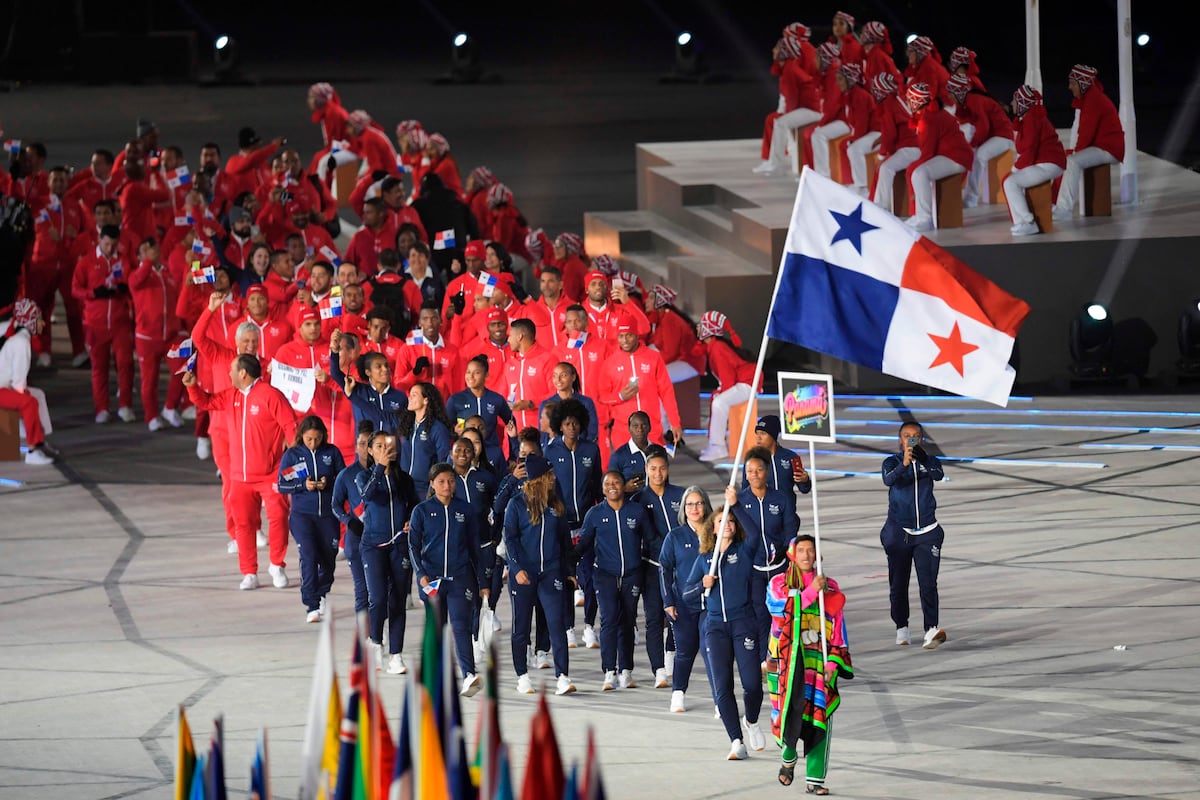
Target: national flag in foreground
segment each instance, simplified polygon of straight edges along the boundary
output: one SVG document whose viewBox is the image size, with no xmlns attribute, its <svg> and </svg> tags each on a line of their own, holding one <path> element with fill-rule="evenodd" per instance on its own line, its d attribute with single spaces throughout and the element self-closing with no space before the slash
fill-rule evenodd
<svg viewBox="0 0 1200 800">
<path fill-rule="evenodd" d="M 498 281 L 498 277 L 494 274 L 484 271 L 479 274 L 478 281 L 481 287 L 481 292 L 484 297 L 490 297 L 494 294 Z"/>
<path fill-rule="evenodd" d="M 165 173 L 167 184 L 172 188 L 177 188 L 190 185 L 192 181 L 189 170 L 186 166 L 181 166 L 176 169 Z"/>
<path fill-rule="evenodd" d="M 451 249 L 455 247 L 455 231 L 454 228 L 436 232 L 434 237 L 433 250 L 440 250 Z"/>
<path fill-rule="evenodd" d="M 187 359 L 184 365 L 175 371 L 175 374 L 182 374 L 186 372 L 195 372 L 198 354 L 199 353 L 193 352 Z"/>
<path fill-rule="evenodd" d="M 189 800 L 197 759 L 192 735 L 188 724 L 184 708 L 181 704 L 178 708 L 177 733 L 177 755 L 176 759 L 174 800 Z"/>
<path fill-rule="evenodd" d="M 301 461 L 282 473 L 282 477 L 286 480 L 298 480 L 308 477 L 308 469 L 306 463 Z"/>
<path fill-rule="evenodd" d="M 327 245 L 323 245 L 319 251 L 320 255 L 324 257 L 328 261 L 335 267 L 339 267 L 343 263 L 342 259 L 338 256 L 337 252 Z M 341 287 L 333 287 L 337 289 Z"/>
<path fill-rule="evenodd" d="M 568 334 L 568 341 L 567 343 L 568 349 L 582 349 L 586 343 L 587 339 L 587 332 L 580 332 L 578 333 L 572 333 Z"/>
<path fill-rule="evenodd" d="M 920 384 L 1005 406 L 1016 375 L 1008 363 L 1018 330 L 1030 310 L 1028 304 L 1012 296 L 894 216 L 834 182 L 806 168 L 802 176 L 785 245 L 785 252 L 767 326 L 767 335 Z"/>
<path fill-rule="evenodd" d="M 539 697 L 538 708 L 531 722 L 530 745 L 521 798 L 562 798 L 565 785 L 565 775 L 556 737 L 544 692 Z"/>
<path fill-rule="evenodd" d="M 321 302 L 319 311 L 321 319 L 325 320 L 342 316 L 343 312 L 341 289 L 339 286 L 333 286 L 330 291 L 330 295 L 327 299 L 327 303 L 324 301 Z"/>
<path fill-rule="evenodd" d="M 174 217 L 174 225 L 180 227 L 193 225 L 195 222 L 195 218 L 189 214 Z"/>
<path fill-rule="evenodd" d="M 195 352 L 192 339 L 186 338 L 169 349 L 167 353 L 167 358 L 189 358 Z"/>
<path fill-rule="evenodd" d="M 333 649 L 333 614 L 330 609 L 322 620 L 310 693 L 308 714 L 301 751 L 301 770 L 300 800 L 315 800 L 320 786 L 336 783 L 338 763 L 338 733 L 343 715 L 337 683 Z"/>
<path fill-rule="evenodd" d="M 405 345 L 424 345 L 425 341 L 421 329 L 417 328 L 409 332 L 405 339 Z"/>
<path fill-rule="evenodd" d="M 432 597 L 436 596 L 440 587 L 441 579 L 439 578 L 432 581 L 423 587 L 422 590 L 425 594 Z"/>
<path fill-rule="evenodd" d="M 251 764 L 250 785 L 251 797 L 260 800 L 268 800 L 272 797 L 270 789 L 269 766 L 266 728 L 260 728 L 257 741 L 255 754 Z"/>
</svg>

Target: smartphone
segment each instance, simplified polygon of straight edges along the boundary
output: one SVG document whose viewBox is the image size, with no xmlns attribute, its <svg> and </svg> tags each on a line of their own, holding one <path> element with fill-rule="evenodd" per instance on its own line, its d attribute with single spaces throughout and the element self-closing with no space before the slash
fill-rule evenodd
<svg viewBox="0 0 1200 800">
<path fill-rule="evenodd" d="M 791 467 L 793 472 L 800 471 L 804 469 L 803 461 L 801 456 L 796 455 L 791 458 Z"/>
<path fill-rule="evenodd" d="M 920 442 L 920 437 L 912 436 L 906 438 L 906 445 L 910 448 L 916 447 Z"/>
<path fill-rule="evenodd" d="M 645 473 L 639 473 L 632 476 L 631 479 L 638 485 L 644 485 L 646 480 Z"/>
</svg>

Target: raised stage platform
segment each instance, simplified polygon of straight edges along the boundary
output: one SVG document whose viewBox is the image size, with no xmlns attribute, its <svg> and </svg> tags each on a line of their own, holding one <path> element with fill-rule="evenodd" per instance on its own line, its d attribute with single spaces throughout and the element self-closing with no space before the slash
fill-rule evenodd
<svg viewBox="0 0 1200 800">
<path fill-rule="evenodd" d="M 1181 311 L 1200 294 L 1195 264 L 1200 247 L 1200 175 L 1158 158 L 1138 152 L 1139 203 L 1120 206 L 1119 168 L 1112 168 L 1113 215 L 1056 223 L 1053 233 L 1028 237 L 1012 237 L 1006 204 L 964 210 L 964 227 L 926 234 L 981 273 L 1031 304 L 1033 311 L 1019 334 L 1018 385 L 1052 385 L 1065 379 L 1069 362 L 1067 333 L 1069 321 L 1083 305 L 1097 298 L 1111 268 L 1124 271 L 1108 305 L 1115 321 L 1143 318 L 1157 334 L 1149 375 L 1171 371 L 1177 358 L 1176 329 Z M 585 215 L 586 250 L 591 254 L 610 253 L 649 283 L 666 282 L 679 290 L 684 308 L 695 316 L 712 307 L 724 311 L 752 350 L 760 341 L 797 186 L 794 175 L 760 176 L 750 171 L 759 161 L 759 139 L 641 144 L 637 148 L 638 210 L 622 212 L 593 212 Z M 830 372 L 847 385 L 866 389 L 897 385 L 897 379 L 813 354 L 808 364 Z"/>
</svg>

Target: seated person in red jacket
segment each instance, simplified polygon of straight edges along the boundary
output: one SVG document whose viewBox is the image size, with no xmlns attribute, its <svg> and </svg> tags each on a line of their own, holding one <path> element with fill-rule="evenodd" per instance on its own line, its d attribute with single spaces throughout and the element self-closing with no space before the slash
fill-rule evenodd
<svg viewBox="0 0 1200 800">
<path fill-rule="evenodd" d="M 954 117 L 947 112 L 937 98 L 932 96 L 928 84 L 917 83 L 910 86 L 907 94 L 909 106 L 917 123 L 917 135 L 921 156 L 907 169 L 917 212 L 906 222 L 919 231 L 932 230 L 934 226 L 933 215 L 933 189 L 935 181 L 957 174 L 965 173 L 971 166 L 974 155 Z"/>
<path fill-rule="evenodd" d="M 975 52 L 964 46 L 959 46 L 952 51 L 948 61 L 950 76 L 959 75 L 964 76 L 969 82 L 972 89 L 985 93 L 988 91 L 980 79 L 980 70 L 977 64 Z"/>
<path fill-rule="evenodd" d="M 1013 129 L 1007 114 L 997 101 L 981 91 L 973 88 L 968 77 L 956 74 L 947 81 L 947 91 L 956 103 L 955 115 L 963 132 L 974 152 L 974 159 L 965 188 L 963 205 L 966 209 L 978 206 L 980 196 L 990 188 L 985 185 L 987 165 L 990 160 L 1013 148 Z"/>
<path fill-rule="evenodd" d="M 678 293 L 662 284 L 655 284 L 643 301 L 650 327 L 649 344 L 659 351 L 666 365 L 672 383 L 679 383 L 701 375 L 705 364 L 705 353 L 696 336 L 696 324 L 690 320 L 685 313 L 674 305 Z"/>
<path fill-rule="evenodd" d="M 771 174 L 784 170 L 788 165 L 788 152 L 796 147 L 794 131 L 820 120 L 820 79 L 815 51 L 803 37 L 785 34 L 776 47 L 776 57 L 781 65 L 779 69 L 779 88 L 780 102 L 774 119 L 767 117 L 772 129 L 769 137 L 764 133 L 764 160 L 752 171 L 762 174 Z M 807 34 L 807 27 L 802 31 Z"/>
<path fill-rule="evenodd" d="M 860 63 L 849 62 L 841 64 L 835 76 L 840 91 L 840 107 L 832 121 L 815 128 L 812 139 L 814 170 L 828 178 L 831 174 L 829 142 L 847 134 L 853 141 L 867 134 L 872 110 L 875 104 L 869 93 L 862 85 L 863 72 Z M 865 176 L 864 172 L 861 190 L 865 192 Z"/>
<path fill-rule="evenodd" d="M 1025 189 L 1051 181 L 1063 174 L 1067 161 L 1066 154 L 1056 131 L 1048 118 L 1040 92 L 1027 85 L 1018 88 L 1012 99 L 1017 155 L 1013 170 L 1004 182 L 1004 190 L 1013 222 L 1012 231 L 1013 235 L 1031 235 L 1040 232 L 1025 196 Z"/>
<path fill-rule="evenodd" d="M 1072 106 L 1078 113 L 1073 151 L 1068 157 L 1054 212 L 1054 220 L 1067 220 L 1072 218 L 1080 190 L 1083 170 L 1095 166 L 1120 163 L 1125 157 L 1125 141 L 1123 129 L 1116 107 L 1104 93 L 1103 88 L 1097 78 L 1097 70 L 1091 66 L 1076 64 L 1069 73 L 1068 85 L 1073 98 Z"/>
<path fill-rule="evenodd" d="M 872 80 L 871 91 L 878 104 L 875 118 L 879 128 L 878 155 L 881 160 L 877 170 L 876 183 L 871 199 L 874 203 L 900 216 L 908 213 L 902 209 L 894 209 L 894 179 L 897 174 L 905 172 L 910 164 L 920 156 L 915 126 L 912 123 L 912 115 L 903 93 L 898 93 L 894 77 L 887 73 L 881 73 Z"/>
<path fill-rule="evenodd" d="M 737 405 L 753 400 L 755 391 L 751 384 L 755 371 L 755 364 L 739 354 L 741 340 L 733 330 L 724 314 L 717 311 L 706 311 L 697 327 L 697 335 L 707 355 L 708 369 L 718 381 L 718 387 L 712 393 L 708 444 L 699 457 L 706 462 L 720 461 L 730 457 L 726 442 L 728 421 L 731 409 Z"/>
</svg>

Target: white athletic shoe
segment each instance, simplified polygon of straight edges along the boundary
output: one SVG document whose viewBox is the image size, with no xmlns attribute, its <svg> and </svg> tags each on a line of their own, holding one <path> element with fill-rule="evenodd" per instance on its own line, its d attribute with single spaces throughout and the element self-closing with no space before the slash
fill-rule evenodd
<svg viewBox="0 0 1200 800">
<path fill-rule="evenodd" d="M 896 644 L 900 646 L 906 646 L 910 644 L 910 629 L 906 626 L 896 630 Z"/>
<path fill-rule="evenodd" d="M 196 455 L 199 460 L 206 460 L 210 458 L 212 453 L 210 437 L 198 437 L 196 447 Z"/>
<path fill-rule="evenodd" d="M 635 624 L 634 629 L 634 643 L 635 647 L 640 646 L 641 642 L 641 633 L 639 628 Z"/>
<path fill-rule="evenodd" d="M 468 673 L 464 678 L 461 690 L 460 695 L 464 697 L 471 697 L 478 693 L 483 688 L 482 679 L 477 675 L 473 673 Z"/>
<path fill-rule="evenodd" d="M 71 364 L 73 368 L 80 368 L 88 364 L 90 360 L 89 354 L 85 351 L 76 355 L 72 358 Z"/>
<path fill-rule="evenodd" d="M 269 540 L 265 532 L 260 530 L 256 532 L 256 545 L 257 549 L 263 549 L 267 547 L 269 543 Z"/>
<path fill-rule="evenodd" d="M 593 626 L 589 625 L 585 625 L 583 632 L 583 642 L 585 647 L 591 649 L 596 649 L 600 647 L 598 637 L 594 630 Z"/>
<path fill-rule="evenodd" d="M 729 454 L 726 448 L 719 446 L 715 446 L 710 444 L 703 450 L 699 456 L 700 460 L 707 463 L 712 463 L 721 461 L 729 458 Z"/>
<path fill-rule="evenodd" d="M 315 609 L 308 612 L 306 616 L 306 623 L 317 623 L 321 621 L 321 614 L 320 610 Z"/>
<path fill-rule="evenodd" d="M 765 160 L 751 170 L 755 174 L 759 174 L 768 175 L 773 174 L 778 171 L 774 164 L 768 160 Z"/>
<path fill-rule="evenodd" d="M 259 582 L 256 574 L 245 574 L 240 584 L 239 588 L 242 590 L 256 590 L 259 586 Z"/>
<path fill-rule="evenodd" d="M 387 673 L 392 674 L 407 674 L 407 668 L 402 654 L 391 654 L 388 662 Z"/>
<path fill-rule="evenodd" d="M 286 588 L 289 584 L 288 576 L 286 574 L 284 567 L 271 564 L 268 571 L 272 578 L 274 588 Z"/>
<path fill-rule="evenodd" d="M 636 688 L 637 685 L 632 676 L 632 671 L 629 669 L 619 671 L 618 680 L 619 687 L 623 689 Z"/>
<path fill-rule="evenodd" d="M 37 359 L 37 366 L 41 368 L 49 368 L 52 364 L 52 359 L 51 354 L 47 352 L 42 352 Z"/>
<path fill-rule="evenodd" d="M 227 554 L 238 554 L 238 544 L 236 539 L 230 539 L 227 545 Z"/>
<path fill-rule="evenodd" d="M 746 740 L 750 748 L 755 751 L 763 751 L 765 748 L 765 735 L 757 722 L 751 723 L 743 716 L 741 719 L 742 726 L 746 733 Z"/>
<path fill-rule="evenodd" d="M 524 694 L 534 694 L 535 692 L 530 676 L 526 673 L 518 677 L 516 692 Z"/>
<path fill-rule="evenodd" d="M 934 627 L 928 630 L 924 637 L 922 648 L 932 650 L 937 648 L 948 639 L 944 629 Z"/>
<path fill-rule="evenodd" d="M 568 649 L 574 649 L 578 647 L 578 641 L 574 629 L 568 629 L 566 632 L 566 641 Z"/>
<path fill-rule="evenodd" d="M 655 671 L 655 688 L 668 688 L 670 685 L 665 668 L 660 668 Z"/>
<path fill-rule="evenodd" d="M 106 410 L 102 410 L 96 414 L 95 419 L 95 424 L 105 424 L 109 422 L 111 418 L 110 412 Z"/>
<path fill-rule="evenodd" d="M 669 710 L 673 713 L 682 713 L 686 711 L 685 696 L 685 692 L 680 690 L 672 691 Z"/>
<path fill-rule="evenodd" d="M 367 660 L 374 666 L 377 671 L 382 669 L 383 659 L 383 652 L 381 644 L 368 640 L 367 645 Z"/>
<path fill-rule="evenodd" d="M 583 607 L 585 603 L 585 595 L 583 589 L 576 589 L 574 595 L 574 601 L 575 607 Z"/>
<path fill-rule="evenodd" d="M 119 407 L 117 414 L 118 418 L 123 422 L 128 423 L 136 420 L 136 415 L 131 407 Z"/>
<path fill-rule="evenodd" d="M 613 691 L 616 687 L 616 675 L 614 671 L 610 670 L 605 672 L 602 687 L 602 691 Z"/>
<path fill-rule="evenodd" d="M 1074 216 L 1073 211 L 1066 209 L 1061 209 L 1057 206 L 1053 210 L 1052 215 L 1053 221 L 1068 221 L 1072 220 Z"/>
<path fill-rule="evenodd" d="M 195 421 L 197 413 L 195 406 L 187 406 L 180 414 L 181 418 L 186 421 Z"/>
<path fill-rule="evenodd" d="M 36 448 L 28 451 L 25 456 L 24 461 L 26 465 L 41 466 L 50 465 L 54 463 L 54 458 L 40 449 Z"/>
<path fill-rule="evenodd" d="M 174 409 L 163 408 L 160 413 L 160 417 L 174 428 L 179 428 L 183 426 L 183 419 L 178 411 Z"/>
<path fill-rule="evenodd" d="M 152 432 L 156 432 L 160 430 L 164 427 L 164 423 L 162 419 L 157 416 L 147 423 L 148 430 Z"/>
<path fill-rule="evenodd" d="M 1012 234 L 1015 236 L 1022 236 L 1035 235 L 1039 233 L 1039 227 L 1034 223 L 1023 223 L 1012 227 Z"/>
<path fill-rule="evenodd" d="M 550 653 L 543 651 L 539 651 L 534 654 L 533 664 L 535 669 L 547 669 L 551 667 L 551 657 Z"/>
<path fill-rule="evenodd" d="M 745 760 L 749 757 L 746 747 L 741 739 L 735 739 L 731 744 L 730 751 L 726 760 Z"/>
<path fill-rule="evenodd" d="M 569 677 L 566 674 L 558 676 L 556 686 L 555 694 L 561 696 L 576 692 L 576 688 Z"/>
</svg>

